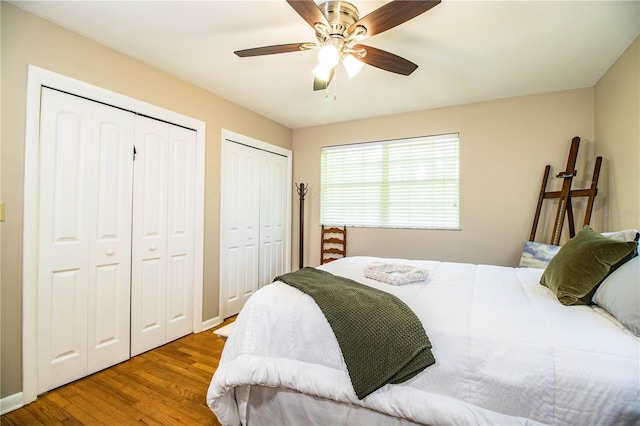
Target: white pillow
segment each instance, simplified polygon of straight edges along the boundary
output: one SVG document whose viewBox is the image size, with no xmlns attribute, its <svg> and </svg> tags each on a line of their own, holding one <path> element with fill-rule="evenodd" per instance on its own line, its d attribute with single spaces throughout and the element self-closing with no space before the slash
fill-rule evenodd
<svg viewBox="0 0 640 426">
<path fill-rule="evenodd" d="M 638 230 L 634 229 L 625 230 L 614 232 L 607 232 L 601 234 L 604 236 L 616 240 L 625 242 L 638 241 Z"/>
<path fill-rule="evenodd" d="M 600 286 L 593 297 L 593 301 L 614 316 L 621 323 L 630 329 L 636 336 L 640 337 L 640 257 L 637 256 L 622 265 L 605 279 Z"/>
</svg>

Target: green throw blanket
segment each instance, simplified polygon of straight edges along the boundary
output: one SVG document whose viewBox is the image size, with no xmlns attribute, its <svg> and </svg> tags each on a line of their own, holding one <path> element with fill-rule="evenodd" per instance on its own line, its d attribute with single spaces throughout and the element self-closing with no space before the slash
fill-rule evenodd
<svg viewBox="0 0 640 426">
<path fill-rule="evenodd" d="M 431 349 L 431 344 L 420 321 L 412 310 L 398 298 L 386 292 L 310 267 L 306 267 L 300 270 L 277 277 L 273 281 L 281 281 L 311 296 L 324 314 L 336 337 L 344 358 L 355 393 L 361 399 L 388 383 L 397 384 L 408 380 L 435 362 Z"/>
</svg>

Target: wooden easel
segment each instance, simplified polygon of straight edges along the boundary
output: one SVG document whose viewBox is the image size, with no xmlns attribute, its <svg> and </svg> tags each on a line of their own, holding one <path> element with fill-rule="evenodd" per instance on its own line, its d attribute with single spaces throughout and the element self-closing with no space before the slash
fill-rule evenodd
<svg viewBox="0 0 640 426">
<path fill-rule="evenodd" d="M 529 241 L 534 241 L 536 231 L 544 199 L 559 199 L 557 212 L 550 244 L 559 245 L 561 235 L 565 216 L 567 216 L 569 228 L 570 237 L 575 237 L 575 229 L 572 202 L 572 197 L 588 197 L 587 207 L 585 213 L 584 226 L 589 224 L 593 208 L 594 200 L 597 193 L 597 185 L 602 161 L 602 157 L 597 157 L 596 159 L 592 181 L 590 188 L 579 190 L 571 190 L 572 180 L 577 173 L 575 167 L 580 141 L 579 136 L 572 139 L 566 170 L 559 173 L 556 177 L 564 179 L 561 191 L 554 191 L 546 192 L 546 187 L 550 169 L 550 165 L 546 165 L 539 196 L 538 202 Z"/>
</svg>

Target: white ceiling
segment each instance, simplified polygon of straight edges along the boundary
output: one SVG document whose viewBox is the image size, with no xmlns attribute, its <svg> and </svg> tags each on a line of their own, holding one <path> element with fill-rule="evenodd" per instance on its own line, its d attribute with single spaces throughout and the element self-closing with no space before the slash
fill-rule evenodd
<svg viewBox="0 0 640 426">
<path fill-rule="evenodd" d="M 386 32 L 367 39 L 363 43 L 397 54 L 420 66 L 411 76 L 401 76 L 366 65 L 351 81 L 343 71 L 338 72 L 327 99 L 323 91 L 313 92 L 311 71 L 318 61 L 315 50 L 239 59 L 232 51 L 266 45 L 315 41 L 314 30 L 283 0 L 210 1 L 10 1 L 17 6 L 203 88 L 291 128 L 298 128 L 335 122 L 517 96 L 593 86 L 640 32 L 640 1 L 468 1 L 446 0 L 426 13 Z M 387 1 L 353 0 L 363 17 Z"/>
</svg>

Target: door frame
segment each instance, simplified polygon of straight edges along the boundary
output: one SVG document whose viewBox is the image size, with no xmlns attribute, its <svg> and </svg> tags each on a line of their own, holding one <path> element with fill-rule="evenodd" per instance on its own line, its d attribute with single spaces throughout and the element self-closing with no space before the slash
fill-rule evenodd
<svg viewBox="0 0 640 426">
<path fill-rule="evenodd" d="M 285 235 L 284 240 L 286 245 L 284 249 L 285 257 L 285 268 L 287 272 L 291 271 L 291 239 L 292 225 L 291 221 L 292 215 L 292 185 L 293 181 L 292 172 L 292 158 L 293 154 L 291 150 L 240 134 L 226 129 L 222 129 L 221 136 L 221 161 L 224 162 L 225 146 L 229 143 L 238 143 L 256 149 L 268 152 L 286 157 L 287 161 L 286 184 L 287 188 L 285 193 L 286 199 L 285 217 L 284 221 L 285 225 Z M 223 281 L 224 272 L 225 265 L 219 261 L 220 266 L 219 273 L 219 306 L 220 318 L 226 318 L 226 305 L 224 302 L 226 294 L 226 287 Z M 222 230 L 226 229 L 226 225 L 224 222 L 225 215 L 221 212 L 220 217 L 220 241 L 219 252 L 221 257 L 227 242 L 226 234 Z M 224 192 L 223 187 L 226 177 L 224 171 L 226 166 L 222 163 L 220 181 L 220 189 L 221 197 Z M 225 200 L 221 198 L 220 205 L 224 206 Z"/>
<path fill-rule="evenodd" d="M 193 328 L 194 334 L 202 330 L 204 220 L 205 150 L 205 122 L 105 89 L 30 64 L 28 68 L 26 106 L 24 184 L 23 229 L 23 252 L 22 283 L 23 292 L 22 337 L 22 388 L 23 406 L 37 399 L 38 379 L 38 331 L 37 324 L 38 306 L 37 302 L 38 266 L 38 208 L 39 192 L 38 188 L 40 113 L 41 90 L 43 86 L 58 90 L 157 119 L 165 121 L 195 130 L 197 135 L 195 247 L 194 266 L 194 311 Z"/>
</svg>

